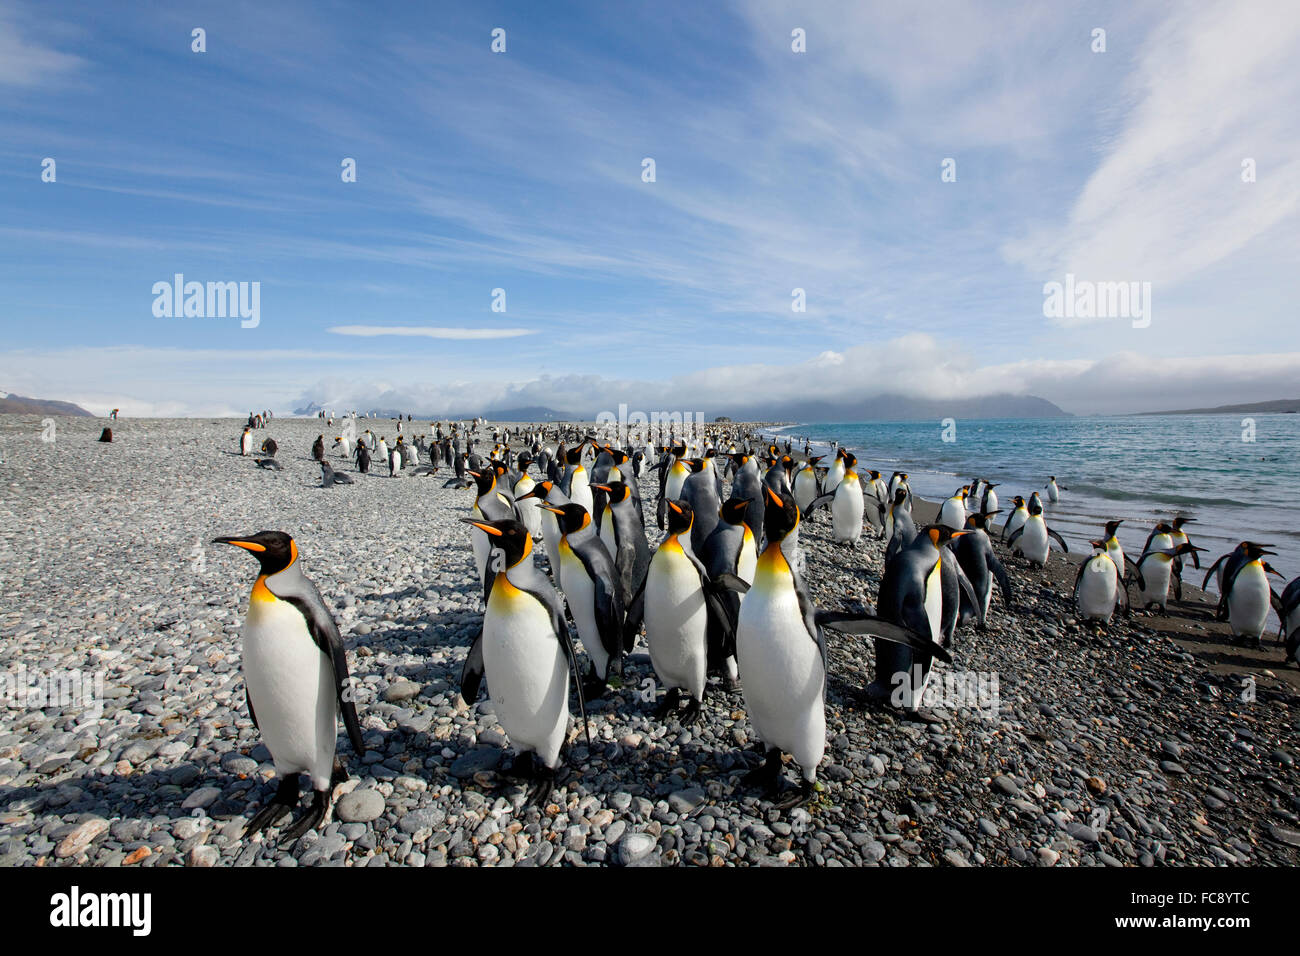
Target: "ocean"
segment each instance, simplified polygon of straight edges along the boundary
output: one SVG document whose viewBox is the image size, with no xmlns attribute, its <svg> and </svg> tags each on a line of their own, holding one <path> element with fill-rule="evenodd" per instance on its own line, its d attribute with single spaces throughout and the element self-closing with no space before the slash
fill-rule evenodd
<svg viewBox="0 0 1300 956">
<path fill-rule="evenodd" d="M 1192 543 L 1210 549 L 1202 557 L 1203 568 L 1244 539 L 1273 544 L 1279 556 L 1268 560 L 1286 579 L 1273 579 L 1279 593 L 1286 581 L 1300 574 L 1300 534 L 1295 529 L 1299 513 L 1293 496 L 1300 492 L 1300 414 L 1258 414 L 1252 415 L 1132 416 L 1053 419 L 955 420 L 944 441 L 944 425 L 934 421 L 796 424 L 775 430 L 781 437 L 798 437 L 796 450 L 801 452 L 805 435 L 822 450 L 833 440 L 857 454 L 861 469 L 879 469 L 886 479 L 895 470 L 907 472 L 914 494 L 939 502 L 978 476 L 996 482 L 1004 520 L 1014 495 L 1041 492 L 1049 525 L 1066 539 L 1071 550 L 1089 551 L 1088 541 L 1100 536 L 1107 519 L 1124 519 L 1118 534 L 1126 552 L 1137 558 L 1154 523 L 1181 513 L 1196 519 L 1186 527 Z M 1043 491 L 1051 474 L 1064 489 L 1058 504 L 1049 503 Z M 1199 586 L 1203 575 L 1191 570 L 1184 580 Z"/>
</svg>

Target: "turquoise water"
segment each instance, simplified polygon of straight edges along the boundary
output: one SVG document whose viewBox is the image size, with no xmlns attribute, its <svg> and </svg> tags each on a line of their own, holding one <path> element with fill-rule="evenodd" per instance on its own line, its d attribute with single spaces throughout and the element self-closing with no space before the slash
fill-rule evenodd
<svg viewBox="0 0 1300 956">
<path fill-rule="evenodd" d="M 779 430 L 783 436 L 809 437 L 816 444 L 837 440 L 859 456 L 862 468 L 908 472 L 914 493 L 930 500 L 942 500 L 977 476 L 997 483 L 1004 516 L 1013 496 L 1043 490 L 1050 474 L 1066 489 L 1055 506 L 1043 497 L 1049 525 L 1066 539 L 1072 549 L 1088 550 L 1087 540 L 1099 536 L 1106 520 L 1121 517 L 1120 542 L 1137 556 L 1154 522 L 1183 512 L 1197 520 L 1187 528 L 1193 543 L 1210 549 L 1210 562 L 1243 539 L 1273 543 L 1280 556 L 1270 561 L 1288 580 L 1300 574 L 1297 494 L 1300 490 L 1300 414 L 1254 414 L 1254 441 L 1243 441 L 1243 415 L 1143 416 L 1055 419 L 955 420 L 955 441 L 942 441 L 943 426 L 937 422 L 878 422 L 796 425 Z"/>
</svg>

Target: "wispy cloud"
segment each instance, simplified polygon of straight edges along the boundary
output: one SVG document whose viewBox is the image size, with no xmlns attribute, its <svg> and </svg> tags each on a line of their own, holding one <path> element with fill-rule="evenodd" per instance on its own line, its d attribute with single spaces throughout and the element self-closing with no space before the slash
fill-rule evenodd
<svg viewBox="0 0 1300 956">
<path fill-rule="evenodd" d="M 534 334 L 535 330 L 523 328 L 497 328 L 419 327 L 348 325 L 327 328 L 328 332 L 341 335 L 366 337 L 391 336 L 424 337 L 436 339 L 461 340 L 486 340 L 512 338 Z"/>
</svg>

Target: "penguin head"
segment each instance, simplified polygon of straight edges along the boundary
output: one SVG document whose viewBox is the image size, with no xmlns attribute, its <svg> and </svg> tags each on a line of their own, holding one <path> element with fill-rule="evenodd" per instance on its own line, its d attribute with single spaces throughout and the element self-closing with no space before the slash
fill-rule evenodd
<svg viewBox="0 0 1300 956">
<path fill-rule="evenodd" d="M 533 498 L 544 501 L 553 487 L 554 483 L 549 480 L 543 480 L 535 483 L 533 488 L 518 497 L 517 501 Z"/>
<path fill-rule="evenodd" d="M 684 534 L 689 532 L 693 523 L 693 510 L 689 503 L 683 500 L 667 502 L 667 531 L 668 535 L 677 534 Z"/>
<path fill-rule="evenodd" d="M 1172 530 L 1176 531 L 1180 530 L 1183 525 L 1187 523 L 1194 523 L 1196 519 L 1178 514 L 1174 519 L 1172 523 Z"/>
<path fill-rule="evenodd" d="M 905 489 L 900 488 L 895 491 L 893 503 L 894 506 L 901 506 L 907 501 L 907 493 Z"/>
<path fill-rule="evenodd" d="M 1028 510 L 1031 516 L 1041 515 L 1043 512 L 1043 508 L 1040 500 L 1036 494 L 1029 503 Z"/>
<path fill-rule="evenodd" d="M 1123 523 L 1123 519 L 1115 519 L 1107 522 L 1105 528 L 1105 540 L 1109 540 L 1115 536 L 1118 526 Z"/>
<path fill-rule="evenodd" d="M 822 460 L 825 456 L 809 456 L 806 461 L 806 467 L 814 468 L 818 462 Z"/>
<path fill-rule="evenodd" d="M 744 453 L 737 452 L 729 454 L 737 469 L 742 468 L 749 461 L 751 456 Z"/>
<path fill-rule="evenodd" d="M 747 509 L 752 499 L 748 498 L 737 498 L 733 497 L 723 504 L 720 510 L 720 517 L 727 523 L 733 525 L 743 524 Z"/>
<path fill-rule="evenodd" d="M 977 512 L 969 515 L 966 520 L 966 525 L 969 530 L 985 530 L 989 520 L 997 514 L 997 512 Z"/>
<path fill-rule="evenodd" d="M 851 469 L 856 465 L 858 460 L 855 454 L 841 450 L 842 455 L 846 469 Z"/>
<path fill-rule="evenodd" d="M 874 481 L 881 480 L 881 473 L 877 470 L 872 469 L 868 473 L 871 480 Z"/>
<path fill-rule="evenodd" d="M 692 474 L 698 473 L 704 470 L 706 464 L 704 459 L 700 458 L 693 458 L 689 459 L 682 459 L 683 464 L 689 467 Z"/>
<path fill-rule="evenodd" d="M 560 506 L 548 505 L 541 505 L 542 508 L 555 514 L 561 530 L 566 535 L 576 532 L 587 526 L 591 520 L 590 515 L 583 505 L 571 502 Z"/>
<path fill-rule="evenodd" d="M 499 548 L 505 555 L 507 567 L 513 567 L 531 552 L 532 544 L 531 539 L 524 525 L 515 519 L 501 519 L 494 521 L 485 521 L 469 518 L 460 518 L 461 522 L 473 525 L 486 533 L 493 548 Z"/>
<path fill-rule="evenodd" d="M 1091 547 L 1100 552 L 1104 553 L 1106 549 L 1104 541 L 1098 540 L 1093 540 L 1089 542 Z"/>
<path fill-rule="evenodd" d="M 258 559 L 262 575 L 272 575 L 284 570 L 296 561 L 298 554 L 296 545 L 290 535 L 281 531 L 268 531 L 264 530 L 250 536 L 231 536 L 214 538 L 212 543 L 228 544 L 248 551 Z"/>
<path fill-rule="evenodd" d="M 799 524 L 799 510 L 792 495 L 780 495 L 768 486 L 764 486 L 763 492 L 766 497 L 764 519 L 764 529 L 769 542 L 779 542 L 785 539 Z"/>
<path fill-rule="evenodd" d="M 473 478 L 475 482 L 478 496 L 482 496 L 488 494 L 493 488 L 496 482 L 496 473 L 490 469 L 484 469 L 476 471 L 467 471 L 466 474 Z"/>
<path fill-rule="evenodd" d="M 620 503 L 630 495 L 630 490 L 625 482 L 619 481 L 615 481 L 604 484 L 594 484 L 590 486 L 591 488 L 604 491 L 608 494 L 611 504 L 616 504 Z"/>
<path fill-rule="evenodd" d="M 1265 550 L 1273 546 L 1269 544 L 1263 544 L 1247 541 L 1243 541 L 1239 546 L 1249 560 L 1256 560 L 1265 555 L 1275 556 L 1276 552 Z"/>
<path fill-rule="evenodd" d="M 1014 497 L 1013 501 L 1016 506 L 1017 510 L 1025 507 L 1025 500 L 1022 496 L 1018 495 Z"/>
<path fill-rule="evenodd" d="M 929 539 L 936 548 L 941 548 L 952 540 L 968 533 L 967 531 L 955 531 L 943 525 L 927 525 L 922 531 Z"/>
</svg>

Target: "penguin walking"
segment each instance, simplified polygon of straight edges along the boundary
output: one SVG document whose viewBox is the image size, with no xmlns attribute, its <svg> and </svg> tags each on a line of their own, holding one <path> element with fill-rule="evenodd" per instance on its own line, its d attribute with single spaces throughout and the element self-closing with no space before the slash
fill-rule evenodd
<svg viewBox="0 0 1300 956">
<path fill-rule="evenodd" d="M 1137 562 L 1138 574 L 1142 581 L 1140 589 L 1144 607 L 1148 608 L 1156 604 L 1162 611 L 1167 609 L 1167 605 L 1171 580 L 1175 581 L 1177 586 L 1176 594 L 1181 595 L 1181 581 L 1178 572 L 1174 566 L 1174 559 L 1183 554 L 1190 553 L 1194 546 L 1186 543 L 1177 547 L 1168 547 L 1156 548 L 1146 551 Z"/>
<path fill-rule="evenodd" d="M 531 781 L 527 802 L 542 805 L 551 793 L 570 714 L 568 697 L 571 674 L 578 689 L 579 711 L 585 727 L 586 715 L 574 651 L 558 594 L 530 559 L 533 542 L 522 523 L 512 518 L 490 521 L 477 518 L 460 518 L 491 539 L 491 550 L 500 552 L 498 563 L 503 569 L 493 575 L 481 634 L 472 645 L 461 674 L 461 694 L 467 704 L 476 701 L 482 680 L 487 680 L 498 719 L 519 755 L 505 774 Z"/>
<path fill-rule="evenodd" d="M 1028 519 L 1029 513 L 1025 500 L 1022 496 L 1017 495 L 1013 499 L 1014 506 L 1003 527 L 1001 537 L 1002 542 L 1005 543 L 1009 537 L 1020 529 Z"/>
<path fill-rule="evenodd" d="M 997 514 L 1000 508 L 998 496 L 994 490 L 1000 484 L 989 482 L 985 479 L 983 493 L 979 501 L 979 506 L 978 511 L 983 514 L 992 515 Z"/>
<path fill-rule="evenodd" d="M 972 586 L 980 606 L 976 607 L 963 602 L 958 621 L 959 627 L 972 619 L 976 619 L 980 628 L 984 628 L 990 606 L 993 582 L 997 581 L 1004 604 L 1009 611 L 1014 605 L 1013 591 L 1004 567 L 994 551 L 987 533 L 987 522 L 994 515 L 977 513 L 967 519 L 966 533 L 955 542 L 954 549 L 959 564 Z"/>
<path fill-rule="evenodd" d="M 1090 542 L 1095 552 L 1081 564 L 1075 580 L 1073 595 L 1078 614 L 1085 619 L 1097 621 L 1109 626 L 1117 606 L 1122 606 L 1125 612 L 1129 611 L 1127 589 L 1122 583 L 1122 575 L 1103 539 Z M 1146 587 L 1143 580 L 1140 587 Z M 1139 572 L 1138 579 L 1142 580 Z"/>
<path fill-rule="evenodd" d="M 1047 526 L 1043 516 L 1041 504 L 1031 499 L 1028 519 L 1008 538 L 1008 546 L 1025 556 L 1031 563 L 1041 567 L 1045 566 L 1051 549 L 1051 539 L 1055 539 L 1065 553 L 1069 553 L 1069 547 L 1061 536 Z"/>
<path fill-rule="evenodd" d="M 1049 481 L 1046 486 L 1048 500 L 1052 503 L 1058 503 L 1060 496 L 1059 491 L 1069 489 L 1061 489 L 1058 485 L 1055 476 L 1049 476 Z"/>
<path fill-rule="evenodd" d="M 336 761 L 337 720 L 341 713 L 356 758 L 363 757 L 365 749 L 352 695 L 344 645 L 336 625 L 318 590 L 302 571 L 297 546 L 291 536 L 281 531 L 263 531 L 251 536 L 219 537 L 212 542 L 242 548 L 257 558 L 261 569 L 253 586 L 242 632 L 242 664 L 250 715 L 274 761 L 279 784 L 272 800 L 249 821 L 244 832 L 247 837 L 274 824 L 298 804 L 301 773 L 308 773 L 314 796 L 310 808 L 281 835 L 282 840 L 294 840 L 314 827 L 324 818 L 333 781 L 347 776 Z"/>
<path fill-rule="evenodd" d="M 371 456 L 367 445 L 363 442 L 359 441 L 355 449 L 356 461 L 359 473 L 367 474 L 371 461 Z"/>
<path fill-rule="evenodd" d="M 593 668 L 583 688 L 584 697 L 590 699 L 604 695 L 610 674 L 621 674 L 625 605 L 613 557 L 595 532 L 589 512 L 576 502 L 561 506 L 543 505 L 544 509 L 556 515 L 562 534 L 559 545 L 559 582 L 580 638 Z"/>
<path fill-rule="evenodd" d="M 857 462 L 856 456 L 848 452 L 841 452 L 844 471 L 832 494 L 830 506 L 832 518 L 832 538 L 835 543 L 856 545 L 862 536 L 865 500 L 861 481 L 855 469 Z"/>
<path fill-rule="evenodd" d="M 927 648 L 946 660 L 947 654 L 924 635 L 865 614 L 817 611 L 785 545 L 801 519 L 792 495 L 783 496 L 766 487 L 766 544 L 756 563 L 754 579 L 740 606 L 736 638 L 742 691 L 747 711 L 765 754 L 764 763 L 747 774 L 742 782 L 747 785 L 766 784 L 771 797 L 779 797 L 783 751 L 791 754 L 802 771 L 800 789 L 775 804 L 779 808 L 792 807 L 810 799 L 816 786 L 816 771 L 826 749 L 825 699 L 827 659 L 823 627 L 902 642 L 917 648 Z M 739 578 L 727 578 L 739 590 L 744 590 Z"/>
<path fill-rule="evenodd" d="M 847 469 L 846 454 L 843 448 L 839 448 L 833 461 L 829 467 L 822 483 L 821 494 L 833 494 L 840 483 L 845 477 Z"/>
<path fill-rule="evenodd" d="M 1238 553 L 1233 554 L 1223 574 L 1216 619 L 1229 621 L 1234 638 L 1260 646 L 1270 607 L 1279 607 L 1279 618 L 1282 618 L 1282 603 L 1272 592 L 1266 575 L 1272 570 L 1263 558 L 1277 553 L 1267 550 L 1269 546 L 1251 542 L 1243 542 Z M 1192 548 L 1189 543 L 1179 548 Z"/>
</svg>

